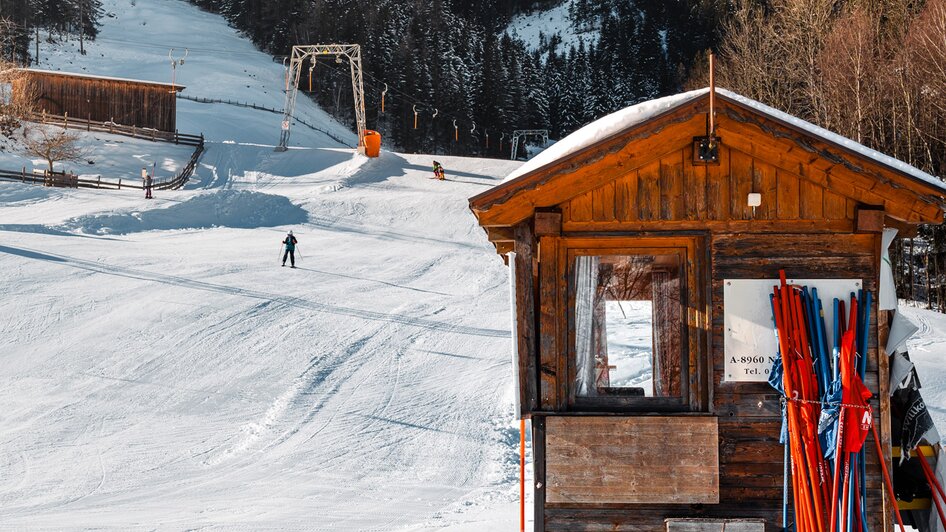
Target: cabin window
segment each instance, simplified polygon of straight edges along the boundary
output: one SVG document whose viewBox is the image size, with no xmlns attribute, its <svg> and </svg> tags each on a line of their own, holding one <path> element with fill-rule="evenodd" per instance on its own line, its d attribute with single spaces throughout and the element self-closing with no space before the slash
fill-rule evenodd
<svg viewBox="0 0 946 532">
<path fill-rule="evenodd" d="M 579 400 L 618 399 L 621 405 L 647 404 L 683 405 L 686 394 L 685 303 L 684 290 L 685 278 L 683 257 L 676 253 L 661 254 L 611 253 L 574 256 L 571 271 L 573 318 L 573 339 L 574 397 Z"/>
</svg>

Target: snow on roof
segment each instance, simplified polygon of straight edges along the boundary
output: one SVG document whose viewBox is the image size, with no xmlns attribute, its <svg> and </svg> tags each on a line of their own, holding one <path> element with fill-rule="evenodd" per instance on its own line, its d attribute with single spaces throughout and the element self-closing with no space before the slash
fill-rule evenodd
<svg viewBox="0 0 946 532">
<path fill-rule="evenodd" d="M 916 168 L 904 162 L 867 147 L 852 140 L 806 121 L 788 114 L 746 97 L 725 89 L 717 88 L 716 92 L 730 99 L 805 131 L 812 135 L 855 152 L 865 157 L 934 186 L 946 193 L 946 183 L 941 179 Z"/>
<path fill-rule="evenodd" d="M 595 144 L 664 112 L 695 99 L 708 92 L 709 88 L 705 88 L 647 101 L 622 109 L 586 125 L 557 142 L 518 168 L 504 179 L 504 183 L 565 158 L 587 147 Z"/>
<path fill-rule="evenodd" d="M 57 75 L 93 79 L 138 83 L 173 87 L 179 91 L 184 89 L 185 87 L 179 84 L 173 84 L 147 80 L 143 80 L 106 76 L 93 75 L 89 74 L 59 71 L 36 69 L 31 69 L 27 68 L 22 70 L 35 73 Z"/>
<path fill-rule="evenodd" d="M 708 93 L 709 88 L 705 88 L 643 102 L 623 109 L 590 123 L 556 143 L 523 165 L 504 179 L 504 183 L 558 161 L 671 109 L 677 107 Z M 931 185 L 946 193 L 946 184 L 940 179 L 899 160 L 862 145 L 854 141 L 808 122 L 726 89 L 716 88 L 717 94 L 804 131 L 811 135 L 850 150 L 860 155 Z"/>
</svg>

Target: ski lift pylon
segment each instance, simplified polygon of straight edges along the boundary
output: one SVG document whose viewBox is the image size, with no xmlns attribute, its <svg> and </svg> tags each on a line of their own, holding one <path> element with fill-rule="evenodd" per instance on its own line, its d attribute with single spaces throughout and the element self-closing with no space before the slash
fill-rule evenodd
<svg viewBox="0 0 946 532">
<path fill-rule="evenodd" d="M 453 125 L 455 129 L 455 142 L 458 142 L 458 127 L 456 123 L 456 119 L 453 120 Z"/>
<path fill-rule="evenodd" d="M 385 97 L 388 90 L 388 86 L 386 82 L 384 85 L 385 87 L 381 94 L 381 112 L 384 113 L 385 111 Z"/>
<path fill-rule="evenodd" d="M 414 120 L 414 129 L 416 130 L 418 126 L 418 113 L 416 103 L 414 106 L 413 104 Z"/>
</svg>

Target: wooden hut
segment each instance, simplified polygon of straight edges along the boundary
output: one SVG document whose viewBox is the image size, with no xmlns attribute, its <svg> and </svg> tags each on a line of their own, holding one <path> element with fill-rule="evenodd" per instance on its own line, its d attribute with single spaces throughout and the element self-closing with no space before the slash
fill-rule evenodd
<svg viewBox="0 0 946 532">
<path fill-rule="evenodd" d="M 111 121 L 121 125 L 134 126 L 172 132 L 176 130 L 176 95 L 185 87 L 165 83 L 53 71 L 28 69 L 24 71 L 27 75 L 16 78 L 13 94 L 28 96 L 35 111 L 57 116 L 66 116 L 76 119 L 103 122 Z"/>
<path fill-rule="evenodd" d="M 756 530 L 781 528 L 784 456 L 779 439 L 782 396 L 765 382 L 775 350 L 758 346 L 774 343 L 767 297 L 783 268 L 791 278 L 877 291 L 880 275 L 882 229 L 887 226 L 904 228 L 943 221 L 944 185 L 934 177 L 822 129 L 728 91 L 704 89 L 640 104 L 599 120 L 557 143 L 493 188 L 470 199 L 471 209 L 495 246 L 514 265 L 518 402 L 521 415 L 531 418 L 535 469 L 535 531 Z M 873 413 L 890 460 L 888 358 L 882 349 L 887 332 L 886 313 L 876 311 L 871 312 L 866 383 L 877 399 Z M 866 473 L 872 530 L 891 529 L 879 463 L 871 446 Z"/>
</svg>

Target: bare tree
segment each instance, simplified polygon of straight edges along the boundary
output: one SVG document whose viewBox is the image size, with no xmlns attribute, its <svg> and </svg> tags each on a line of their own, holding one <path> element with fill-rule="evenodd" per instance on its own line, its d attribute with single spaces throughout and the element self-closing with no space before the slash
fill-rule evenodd
<svg viewBox="0 0 946 532">
<path fill-rule="evenodd" d="M 0 134 L 11 137 L 20 124 L 21 120 L 28 118 L 32 110 L 34 88 L 27 81 L 27 73 L 14 64 L 0 60 Z"/>
<path fill-rule="evenodd" d="M 79 160 L 84 158 L 86 151 L 79 143 L 80 138 L 77 134 L 64 129 L 39 126 L 24 127 L 23 136 L 23 143 L 26 153 L 44 159 L 48 164 L 49 173 L 54 171 L 54 163 Z"/>
</svg>

